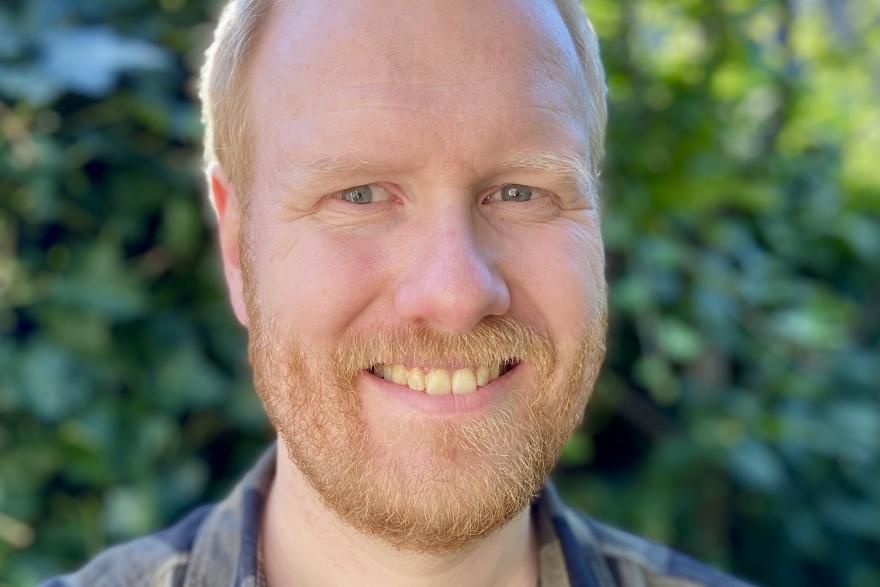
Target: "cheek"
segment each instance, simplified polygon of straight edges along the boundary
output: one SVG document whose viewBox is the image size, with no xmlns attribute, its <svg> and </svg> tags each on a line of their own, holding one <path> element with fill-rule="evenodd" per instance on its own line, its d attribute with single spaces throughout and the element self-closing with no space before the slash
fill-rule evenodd
<svg viewBox="0 0 880 587">
<path fill-rule="evenodd" d="M 598 227 L 573 224 L 560 231 L 558 226 L 535 235 L 530 240 L 531 246 L 517 248 L 518 254 L 514 257 L 510 257 L 509 274 L 513 276 L 511 286 L 515 309 L 536 320 L 538 325 L 547 329 L 562 349 L 573 347 L 580 344 L 585 321 L 594 320 L 599 301 L 604 298 L 604 253 Z"/>
<path fill-rule="evenodd" d="M 378 264 L 382 256 L 364 245 L 363 239 L 306 229 L 296 234 L 266 235 L 266 240 L 272 242 L 271 248 L 266 250 L 260 276 L 261 301 L 275 319 L 289 328 L 295 329 L 302 340 L 316 341 L 337 336 L 370 304 L 377 294 L 376 290 L 381 280 L 376 277 L 382 272 Z"/>
</svg>

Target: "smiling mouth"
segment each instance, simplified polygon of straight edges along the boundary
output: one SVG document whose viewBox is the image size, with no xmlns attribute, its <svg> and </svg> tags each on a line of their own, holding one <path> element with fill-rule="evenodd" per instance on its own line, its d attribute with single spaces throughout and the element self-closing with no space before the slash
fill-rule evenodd
<svg viewBox="0 0 880 587">
<path fill-rule="evenodd" d="M 473 368 L 468 367 L 455 369 L 417 367 L 408 367 L 402 364 L 392 364 L 384 363 L 375 365 L 367 370 L 371 374 L 401 386 L 407 386 L 412 390 L 422 392 L 428 395 L 460 395 L 473 393 L 519 365 L 518 361 L 500 361 L 492 365 L 483 365 Z"/>
</svg>

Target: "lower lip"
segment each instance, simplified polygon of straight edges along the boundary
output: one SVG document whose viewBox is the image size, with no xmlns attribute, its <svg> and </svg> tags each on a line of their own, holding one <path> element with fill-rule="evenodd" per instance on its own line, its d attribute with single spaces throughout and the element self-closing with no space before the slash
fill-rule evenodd
<svg viewBox="0 0 880 587">
<path fill-rule="evenodd" d="M 383 379 L 364 369 L 355 379 L 355 387 L 363 392 L 368 397 L 374 397 L 380 401 L 390 401 L 395 406 L 402 406 L 410 410 L 437 416 L 453 416 L 480 412 L 494 405 L 503 399 L 525 373 L 527 364 L 519 363 L 504 374 L 469 394 L 458 394 L 430 395 L 422 391 L 416 391 Z"/>
</svg>

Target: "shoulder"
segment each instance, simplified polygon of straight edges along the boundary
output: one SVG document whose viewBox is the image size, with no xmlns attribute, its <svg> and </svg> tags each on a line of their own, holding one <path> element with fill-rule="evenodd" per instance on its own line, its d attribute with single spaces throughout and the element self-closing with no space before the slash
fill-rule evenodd
<svg viewBox="0 0 880 587">
<path fill-rule="evenodd" d="M 551 486 L 546 497 L 546 506 L 550 511 L 571 574 L 571 565 L 579 562 L 592 570 L 585 572 L 595 577 L 594 583 L 612 586 L 633 587 L 749 587 L 750 584 L 667 547 L 597 521 L 570 507 L 561 500 Z"/>
<path fill-rule="evenodd" d="M 171 527 L 151 535 L 109 548 L 79 570 L 71 574 L 53 578 L 41 583 L 40 587 L 176 587 L 183 584 L 194 542 L 203 522 L 215 506 L 203 506 L 195 510 Z"/>
<path fill-rule="evenodd" d="M 600 551 L 609 563 L 623 585 L 643 585 L 669 587 L 694 587 L 698 586 L 725 587 L 748 587 L 745 582 L 667 547 L 594 520 L 580 513 L 576 513 L 583 524 L 589 527 L 594 535 Z"/>
<path fill-rule="evenodd" d="M 239 482 L 227 497 L 215 505 L 205 505 L 193 511 L 173 526 L 151 535 L 108 549 L 77 572 L 45 581 L 40 587 L 190 587 L 229 584 L 230 577 L 243 584 L 253 584 L 257 571 L 257 548 L 262 505 L 274 474 L 276 450 L 274 442 L 256 464 Z"/>
</svg>

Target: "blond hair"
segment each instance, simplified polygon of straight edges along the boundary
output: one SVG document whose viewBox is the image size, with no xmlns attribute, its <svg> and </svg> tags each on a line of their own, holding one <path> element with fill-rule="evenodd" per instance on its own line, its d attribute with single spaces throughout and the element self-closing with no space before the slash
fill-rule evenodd
<svg viewBox="0 0 880 587">
<path fill-rule="evenodd" d="M 253 180 L 252 157 L 254 142 L 248 108 L 247 73 L 257 42 L 257 37 L 268 15 L 279 0 L 229 0 L 222 10 L 212 43 L 206 53 L 206 60 L 201 71 L 199 89 L 202 106 L 202 118 L 205 128 L 205 164 L 217 163 L 224 171 L 231 184 L 241 191 L 248 191 Z M 587 154 L 589 175 L 594 178 L 598 176 L 598 169 L 602 156 L 607 115 L 605 78 L 599 52 L 598 39 L 578 0 L 554 0 L 573 41 L 584 71 L 588 92 L 586 108 L 589 145 Z"/>
</svg>

